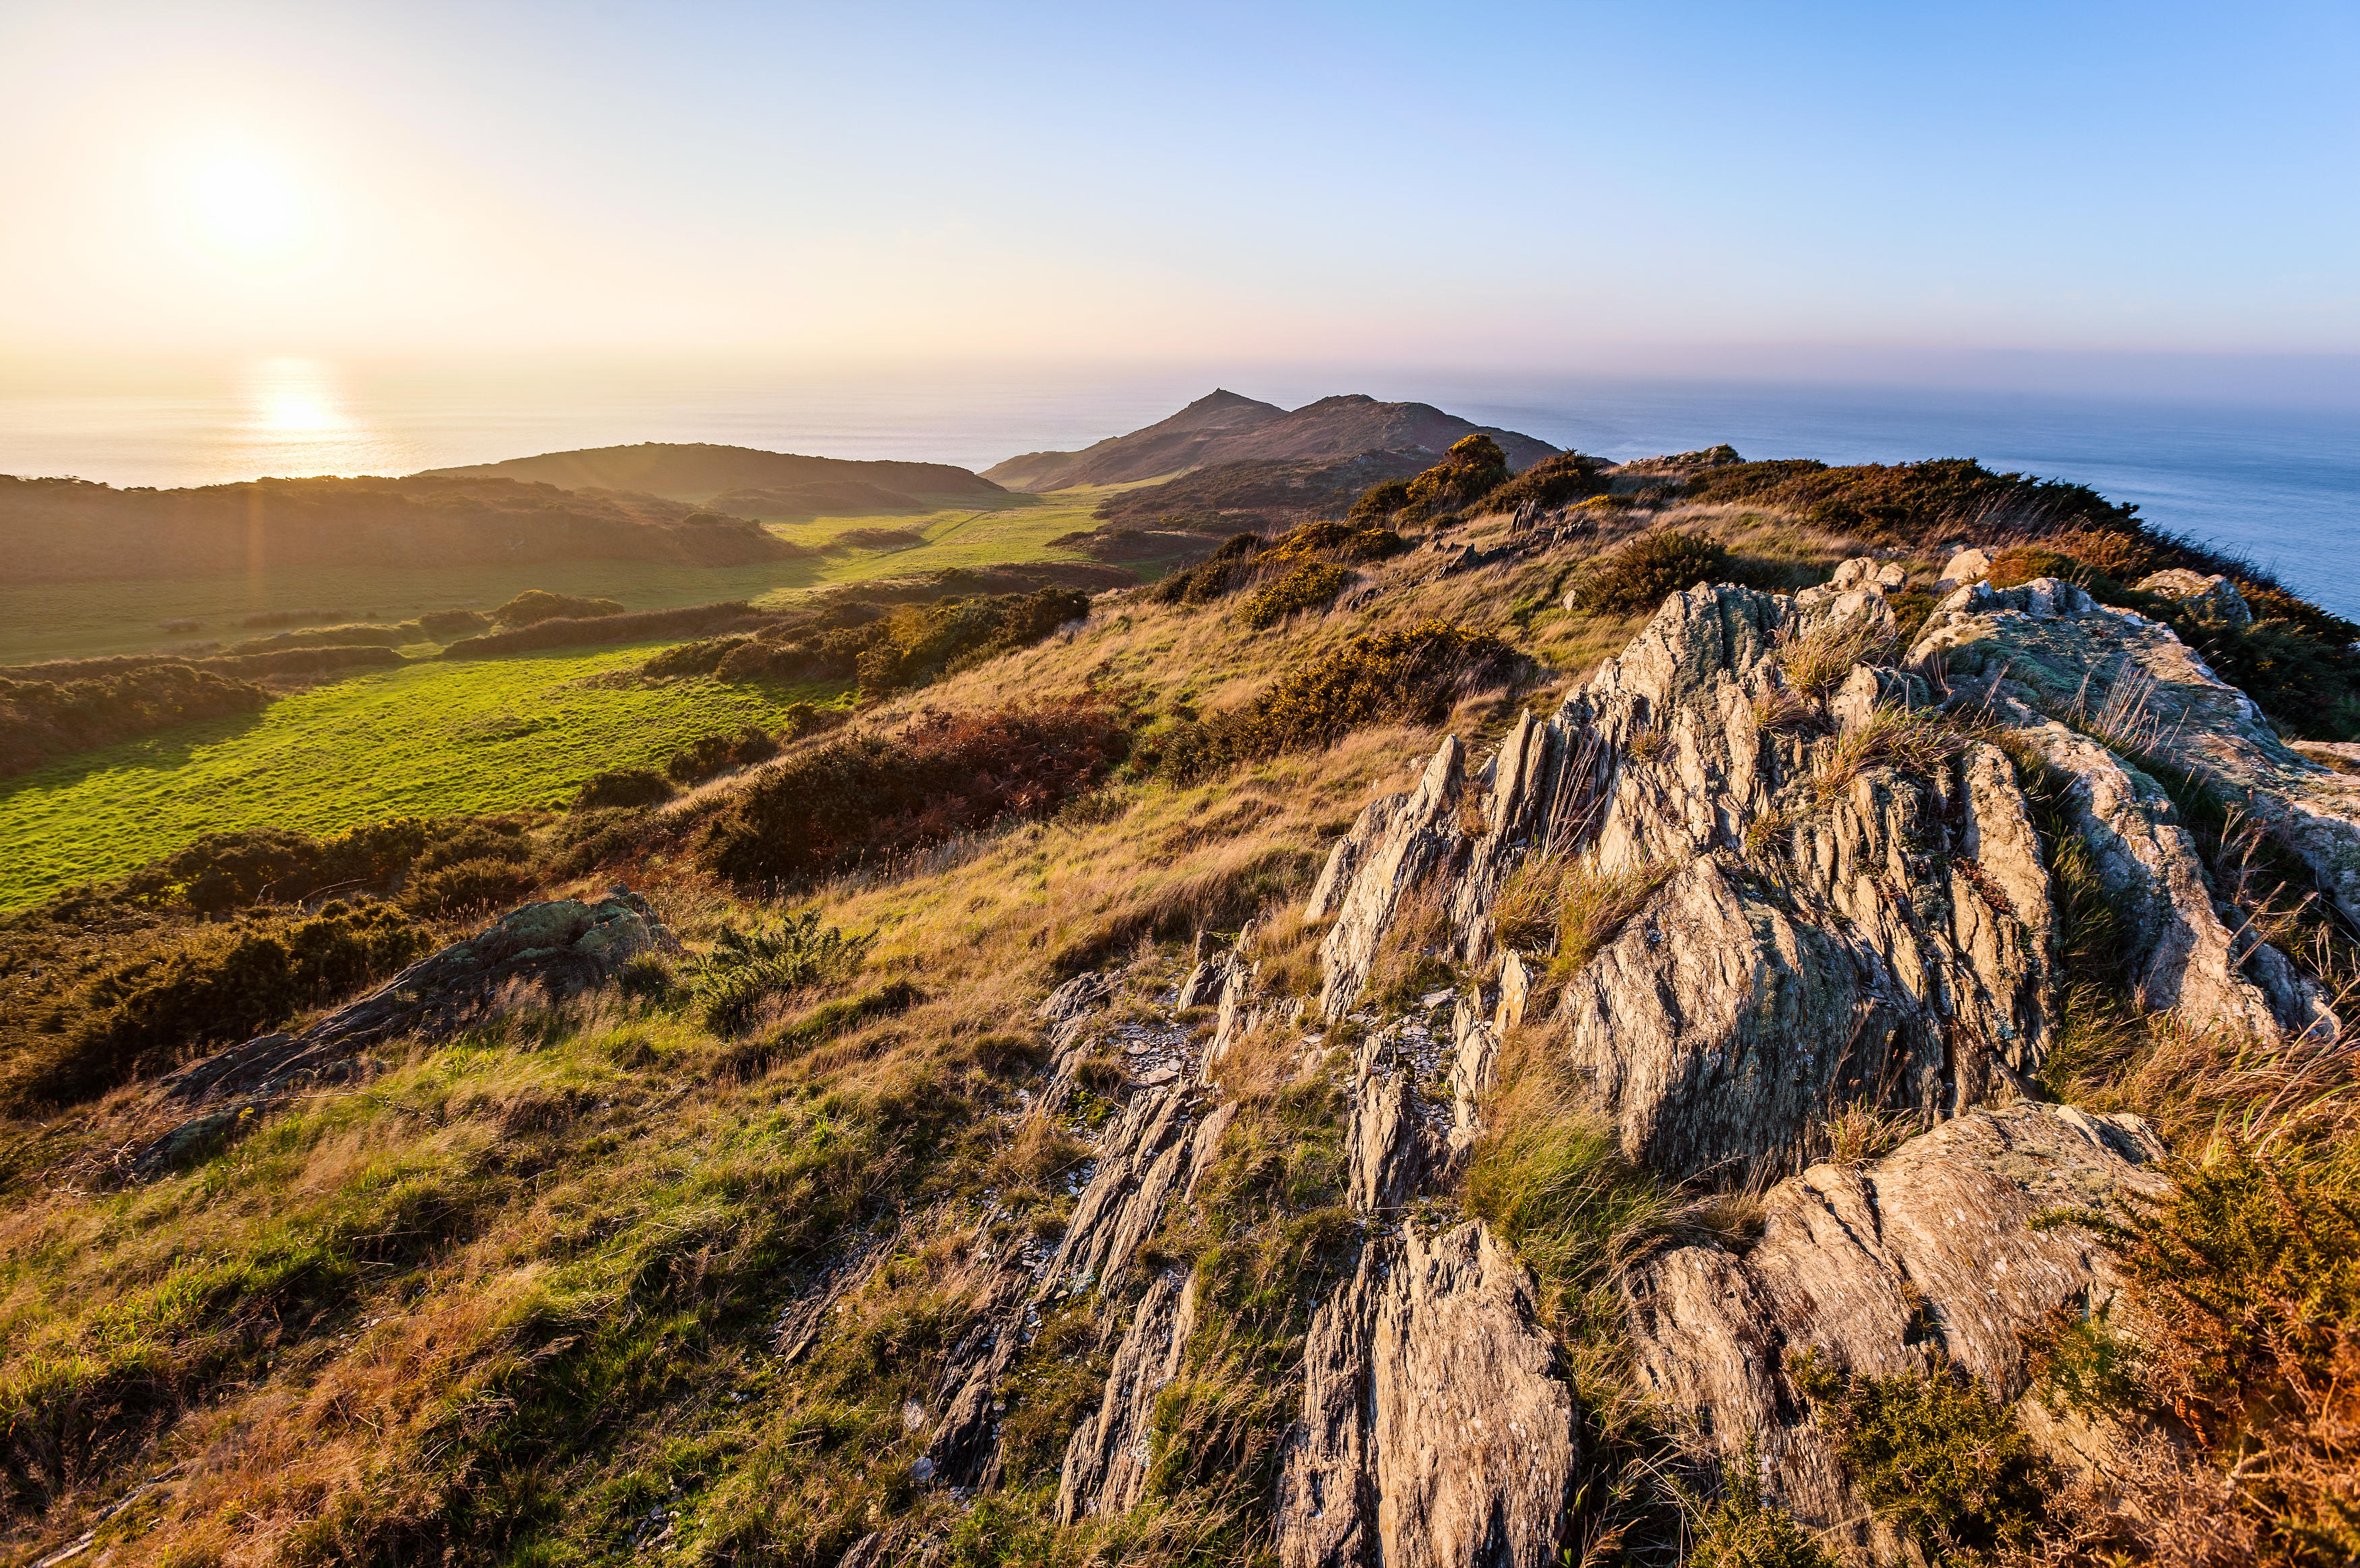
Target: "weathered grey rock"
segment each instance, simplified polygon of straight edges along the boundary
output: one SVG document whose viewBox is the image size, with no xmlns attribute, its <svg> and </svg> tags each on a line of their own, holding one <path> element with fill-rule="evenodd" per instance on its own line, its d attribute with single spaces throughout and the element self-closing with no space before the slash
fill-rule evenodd
<svg viewBox="0 0 2360 1568">
<path fill-rule="evenodd" d="M 1350 829 L 1336 844 L 1311 891 L 1306 907 L 1306 918 L 1317 920 L 1335 913 L 1360 868 L 1409 797 L 1398 792 L 1378 797 L 1365 805 Z"/>
<path fill-rule="evenodd" d="M 2174 568 L 2152 574 L 2135 584 L 2138 591 L 2156 593 L 2178 602 L 2198 619 L 2245 630 L 2253 621 L 2251 610 L 2235 587 L 2225 576 Z"/>
<path fill-rule="evenodd" d="M 1987 552 L 1978 548 L 1968 548 L 1954 552 L 1945 566 L 1934 590 L 1938 595 L 1945 595 L 1968 583 L 1988 578 L 1993 561 Z"/>
<path fill-rule="evenodd" d="M 1373 1037 L 1364 1043 L 1357 1058 L 1348 1142 L 1348 1192 L 1354 1206 L 1365 1213 L 1395 1211 L 1415 1195 L 1429 1160 L 1424 1125 L 1416 1111 L 1410 1076 L 1384 1040 Z"/>
<path fill-rule="evenodd" d="M 264 1035 L 187 1066 L 162 1081 L 165 1094 L 187 1101 L 227 1094 L 270 1095 L 300 1078 L 333 1072 L 364 1048 L 396 1037 L 446 1038 L 497 1011 L 519 988 L 552 998 L 597 984 L 642 949 L 676 950 L 677 943 L 642 897 L 619 887 L 594 904 L 571 899 L 525 904 L 477 933 L 416 962 L 384 985 L 298 1032 Z"/>
<path fill-rule="evenodd" d="M 2118 754 L 2128 753 L 2193 778 L 2242 811 L 2308 867 L 2323 893 L 2350 920 L 2360 920 L 2360 780 L 2305 757 L 2280 742 L 2245 694 L 2220 681 L 2202 659 L 2168 628 L 2130 612 L 2098 606 L 2077 589 L 2043 579 L 2009 591 L 1973 585 L 1947 600 L 1909 652 L 1912 666 L 1938 673 L 1954 690 L 2038 739 L 2050 762 L 2084 779 L 2084 793 L 2132 800 L 2158 835 L 2183 844 L 2193 878 L 2150 866 L 2146 898 L 2172 899 L 2197 935 L 2184 944 L 2209 954 L 2228 938 L 2205 931 L 2202 870 L 2159 785 Z M 2281 995 L 2269 999 L 2277 1028 L 2304 1028 L 2313 1010 Z M 2105 737 L 2116 755 L 2111 762 L 2058 738 L 2074 732 L 2062 721 Z M 2183 1008 L 2201 1018 L 2215 987 L 2206 985 Z M 2241 938 L 2224 968 L 2234 975 L 2244 964 L 2250 942 Z M 2244 1008 L 2224 1005 L 2224 1020 L 2239 1026 Z M 2118 835 L 2132 842 L 2143 835 L 2117 827 Z"/>
<path fill-rule="evenodd" d="M 1142 1497 L 1149 1474 L 1155 1398 L 1184 1367 L 1185 1348 L 1195 1324 L 1194 1279 L 1175 1272 L 1159 1276 L 1142 1301 L 1114 1357 L 1098 1410 L 1084 1419 L 1069 1442 L 1061 1475 L 1057 1509 L 1059 1520 L 1069 1525 L 1087 1516 L 1127 1512 Z"/>
<path fill-rule="evenodd" d="M 1480 1563 L 1535 1568 L 1553 1561 L 1566 1490 L 1577 1456 L 1571 1390 L 1553 1375 L 1554 1347 L 1532 1322 L 1531 1284 L 1522 1269 L 1478 1220 L 1428 1237 L 1411 1230 L 1368 1244 L 1353 1279 L 1315 1314 L 1306 1346 L 1304 1410 L 1282 1456 L 1273 1532 L 1279 1560 L 1289 1568 L 1339 1568 L 1343 1563 L 1439 1568 Z"/>
<path fill-rule="evenodd" d="M 1464 748 L 1455 736 L 1448 737 L 1428 765 L 1416 791 L 1382 819 L 1343 894 L 1332 905 L 1338 920 L 1319 949 L 1325 975 L 1319 1009 L 1330 1018 L 1343 1016 L 1365 981 L 1385 928 L 1401 899 L 1426 875 L 1450 856 L 1458 838 L 1457 811 L 1463 782 Z"/>
<path fill-rule="evenodd" d="M 1557 731 L 1528 713 L 1521 714 L 1483 771 L 1483 832 L 1468 849 L 1452 894 L 1450 913 L 1460 959 L 1478 967 L 1487 959 L 1492 942 L 1490 911 L 1501 886 L 1530 844 L 1539 824 L 1548 816 L 1561 773 Z"/>
<path fill-rule="evenodd" d="M 1768 1192 L 1763 1234 L 1742 1256 L 1712 1242 L 1677 1247 L 1641 1263 L 1628 1279 L 1629 1317 L 1639 1373 L 1702 1460 L 1729 1463 L 1754 1444 L 1767 1492 L 1806 1526 L 1887 1561 L 1898 1545 L 1873 1524 L 1788 1370 L 1788 1355 L 1816 1349 L 1833 1370 L 1874 1376 L 1928 1369 L 1938 1356 L 1983 1380 L 2004 1403 L 2024 1397 L 2028 1383 L 2023 1338 L 2056 1311 L 2092 1312 L 2109 1301 L 2116 1282 L 2105 1248 L 2078 1225 L 2033 1224 L 2046 1213 L 2102 1209 L 2122 1214 L 2130 1197 L 2157 1195 L 2166 1184 L 2147 1168 L 2163 1149 L 2141 1121 L 2033 1103 L 1949 1120 L 1867 1167 L 1815 1166 Z"/>
</svg>

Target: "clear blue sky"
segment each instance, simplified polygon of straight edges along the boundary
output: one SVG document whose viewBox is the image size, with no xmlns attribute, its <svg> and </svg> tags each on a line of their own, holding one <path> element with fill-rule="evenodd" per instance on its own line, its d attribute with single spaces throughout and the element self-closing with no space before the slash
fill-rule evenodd
<svg viewBox="0 0 2360 1568">
<path fill-rule="evenodd" d="M 137 5 L 18 0 L 0 9 L 0 338 L 25 353 L 597 351 L 1100 362 L 1218 357 L 1710 368 L 1992 351 L 2360 355 L 2360 5 L 825 5 L 701 4 Z"/>
</svg>

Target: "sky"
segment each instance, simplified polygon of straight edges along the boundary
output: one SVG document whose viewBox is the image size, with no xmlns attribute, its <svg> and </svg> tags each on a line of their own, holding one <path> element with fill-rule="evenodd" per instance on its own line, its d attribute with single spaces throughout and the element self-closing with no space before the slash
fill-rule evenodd
<svg viewBox="0 0 2360 1568">
<path fill-rule="evenodd" d="M 562 364 L 569 355 L 828 364 L 1409 363 L 1576 371 L 1943 377 L 1982 383 L 2205 384 L 2360 396 L 2360 5 L 2082 4 L 1033 5 L 531 4 L 0 1 L 0 372 L 65 378 L 227 354 Z"/>
</svg>

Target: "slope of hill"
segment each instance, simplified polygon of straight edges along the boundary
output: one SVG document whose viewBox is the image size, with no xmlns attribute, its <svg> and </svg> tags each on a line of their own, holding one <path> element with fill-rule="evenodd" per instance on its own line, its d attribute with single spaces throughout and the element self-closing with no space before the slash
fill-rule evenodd
<svg viewBox="0 0 2360 1568">
<path fill-rule="evenodd" d="M 1342 458 L 1305 461 L 1262 460 L 1215 463 L 1164 483 L 1115 492 L 1098 505 L 1094 515 L 1104 521 L 1135 526 L 1177 517 L 1201 528 L 1261 528 L 1317 516 L 1341 516 L 1352 501 L 1372 485 L 1415 474 L 1431 465 L 1433 455 L 1424 452 L 1370 451 Z"/>
<path fill-rule="evenodd" d="M 998 495 L 1001 486 L 954 465 L 917 462 L 837 460 L 714 443 L 649 443 L 556 452 L 492 463 L 425 471 L 419 478 L 499 478 L 544 483 L 570 490 L 602 489 L 640 491 L 682 500 L 704 500 L 728 490 L 781 492 L 792 501 L 778 511 L 801 510 L 791 499 L 806 487 L 822 496 L 838 494 L 831 488 L 858 484 L 870 503 L 853 509 L 874 510 L 880 492 L 894 505 L 919 506 L 918 498 Z"/>
<path fill-rule="evenodd" d="M 504 479 L 372 478 L 268 479 L 180 490 L 124 489 L 76 480 L 0 477 L 0 534 L 9 544 L 0 572 L 16 583 L 212 577 L 228 573 L 330 566 L 404 567 L 606 560 L 720 566 L 787 559 L 797 552 L 756 524 L 648 495 L 589 494 Z"/>
<path fill-rule="evenodd" d="M 1218 389 L 1164 421 L 1075 452 L 1035 452 L 1011 459 L 985 471 L 984 477 L 1012 488 L 1039 492 L 1086 485 L 1128 484 L 1222 463 L 1335 460 L 1378 449 L 1438 454 L 1463 437 L 1481 430 L 1498 441 L 1513 469 L 1521 469 L 1557 450 L 1533 438 L 1492 427 L 1480 427 L 1422 403 L 1382 402 L 1361 394 L 1330 397 L 1291 411 Z"/>
<path fill-rule="evenodd" d="M 2360 968 L 2360 779 L 2286 746 L 2214 672 L 2297 634 L 2128 517 L 1958 513 L 1927 464 L 1719 501 L 1699 479 L 1475 517 L 1417 542 L 1311 527 L 1109 598 L 1017 652 L 957 654 L 963 605 L 887 618 L 896 659 L 848 658 L 863 697 L 839 720 L 760 681 L 853 654 L 817 625 L 563 684 L 563 702 L 659 714 L 701 756 L 761 722 L 780 754 L 649 806 L 381 823 L 321 842 L 262 821 L 0 920 L 0 1556 L 126 1563 L 775 1563 L 804 1568 L 1490 1565 L 2316 1564 L 2347 1562 L 2360 1301 L 2360 1067 L 2344 1021 Z M 604 761 L 532 705 L 486 689 L 444 729 L 484 777 Z M 318 725 L 355 755 L 348 787 L 370 786 L 366 735 Z M 626 732 L 608 766 L 652 766 L 657 748 Z M 902 690 L 903 655 L 942 675 Z"/>
</svg>

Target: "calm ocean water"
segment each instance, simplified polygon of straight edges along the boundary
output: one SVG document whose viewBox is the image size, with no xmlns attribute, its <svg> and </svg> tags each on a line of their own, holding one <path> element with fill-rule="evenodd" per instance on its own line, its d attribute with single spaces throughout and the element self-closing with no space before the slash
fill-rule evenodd
<svg viewBox="0 0 2360 1568">
<path fill-rule="evenodd" d="M 75 475 L 121 485 L 188 485 L 272 474 L 390 474 L 572 448 L 645 441 L 705 441 L 852 458 L 924 458 L 981 468 L 1020 452 L 1076 447 L 1159 419 L 1211 387 L 1203 371 L 1054 376 L 928 373 L 923 379 L 785 378 L 744 373 L 665 371 L 424 377 L 351 371 L 315 362 L 279 359 L 168 394 L 59 394 L 0 387 L 0 473 Z M 1711 384 L 1293 371 L 1228 377 L 1230 388 L 1291 407 L 1338 389 L 1430 401 L 1470 418 L 1617 459 L 1730 442 L 1746 457 L 1809 456 L 1840 463 L 1972 455 L 1988 465 L 2087 483 L 2160 525 L 2240 553 L 2326 606 L 2360 619 L 2360 416 L 2349 413 L 1817 385 Z"/>
</svg>

